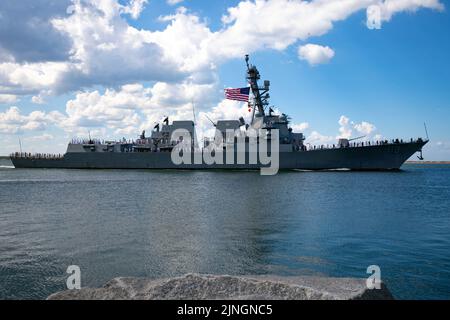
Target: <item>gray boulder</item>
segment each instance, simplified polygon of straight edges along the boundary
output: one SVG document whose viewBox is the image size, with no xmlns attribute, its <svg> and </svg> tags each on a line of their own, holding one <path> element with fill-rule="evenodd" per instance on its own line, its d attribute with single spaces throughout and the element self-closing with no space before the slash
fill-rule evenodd
<svg viewBox="0 0 450 320">
<path fill-rule="evenodd" d="M 107 300 L 112 299 L 127 300 L 131 299 L 148 300 L 167 300 L 174 299 L 187 300 L 220 299 L 250 300 L 254 299 L 269 300 L 320 300 L 393 299 L 392 295 L 382 282 L 381 289 L 367 289 L 365 279 L 345 278 L 311 277 L 250 276 L 208 275 L 188 274 L 180 277 L 154 280 L 143 278 L 116 278 L 108 282 L 101 288 L 83 288 L 79 290 L 71 290 L 59 292 L 49 296 L 48 300 Z"/>
</svg>

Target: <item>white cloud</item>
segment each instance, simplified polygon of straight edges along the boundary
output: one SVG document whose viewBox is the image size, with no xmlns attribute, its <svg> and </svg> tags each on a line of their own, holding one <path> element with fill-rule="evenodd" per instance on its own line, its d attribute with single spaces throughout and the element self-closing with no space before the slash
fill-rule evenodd
<svg viewBox="0 0 450 320">
<path fill-rule="evenodd" d="M 172 5 L 176 5 L 184 1 L 185 0 L 167 0 L 167 2 L 166 0 L 167 4 Z"/>
<path fill-rule="evenodd" d="M 4 104 L 15 103 L 17 101 L 17 97 L 16 95 L 8 94 L 0 94 L 0 104 Z"/>
<path fill-rule="evenodd" d="M 372 124 L 366 121 L 363 121 L 359 123 L 354 122 L 344 115 L 341 115 L 338 121 L 339 126 L 338 130 L 338 134 L 335 136 L 322 134 L 315 130 L 308 134 L 306 134 L 306 143 L 309 143 L 313 145 L 329 145 L 336 144 L 339 139 L 343 138 L 348 139 L 358 137 L 354 133 L 354 129 L 360 135 L 366 136 L 360 140 L 367 141 L 374 141 L 383 139 L 382 135 L 376 132 L 376 127 Z"/>
<path fill-rule="evenodd" d="M 43 133 L 43 134 L 26 138 L 27 141 L 35 142 L 38 141 L 46 141 L 53 140 L 54 138 L 54 136 L 50 134 L 46 133 Z"/>
<path fill-rule="evenodd" d="M 372 5 L 367 8 L 366 13 L 367 18 L 366 22 L 367 28 L 372 29 L 381 29 L 382 23 L 381 10 L 379 5 Z"/>
<path fill-rule="evenodd" d="M 49 90 L 54 94 L 81 89 L 95 85 L 114 86 L 137 81 L 183 82 L 188 79 L 193 82 L 209 83 L 215 76 L 215 69 L 218 64 L 232 58 L 241 57 L 245 54 L 269 48 L 281 50 L 299 41 L 303 41 L 313 36 L 320 36 L 332 29 L 334 23 L 345 19 L 355 12 L 376 5 L 380 7 L 381 21 L 388 21 L 395 13 L 426 8 L 441 10 L 444 6 L 437 0 L 351 0 L 307 1 L 271 0 L 241 1 L 237 6 L 229 8 L 223 19 L 224 25 L 220 30 L 212 31 L 204 20 L 184 8 L 178 8 L 175 14 L 160 19 L 169 24 L 162 31 L 139 30 L 129 25 L 123 15 L 129 15 L 133 18 L 139 17 L 148 1 L 142 0 L 131 0 L 122 5 L 116 0 L 73 0 L 73 4 L 66 13 L 61 13 L 61 6 L 53 6 L 51 12 L 44 15 L 39 10 L 35 10 L 41 20 L 49 23 L 36 24 L 37 29 L 44 26 L 53 28 L 52 40 L 71 44 L 71 50 L 62 50 L 57 42 L 51 46 L 59 49 L 63 56 L 52 53 L 48 60 L 42 59 L 38 62 L 22 62 L 17 50 L 0 48 L 0 55 L 6 59 L 0 63 L 0 94 L 35 94 L 43 90 Z M 311 45 L 304 55 L 313 63 L 324 62 L 332 56 L 331 49 L 320 49 L 315 55 Z M 39 0 L 36 8 L 49 8 L 46 0 Z M 11 2 L 10 6 L 22 7 L 26 8 L 26 4 Z M 33 14 L 25 16 L 30 21 L 35 21 Z M 28 33 L 34 30 L 23 29 Z M 35 41 L 29 44 L 35 46 Z"/>
<path fill-rule="evenodd" d="M 250 52 L 266 48 L 270 48 L 278 50 L 283 50 L 299 40 L 305 40 L 313 36 L 319 36 L 325 34 L 333 27 L 333 23 L 344 19 L 353 13 L 364 8 L 371 1 L 338 1 L 334 0 L 328 1 L 291 1 L 287 0 L 269 1 L 255 0 L 257 1 L 242 1 L 235 7 L 228 9 L 228 14 L 223 17 L 223 21 L 227 27 L 221 33 L 217 40 L 221 45 L 227 56 L 239 56 L 246 52 Z"/>
<path fill-rule="evenodd" d="M 44 104 L 45 102 L 43 97 L 40 93 L 39 95 L 35 96 L 32 97 L 31 100 L 33 103 L 38 104 Z"/>
<path fill-rule="evenodd" d="M 301 1 L 279 0 L 267 1 L 261 0 L 242 1 L 236 6 L 228 9 L 228 14 L 223 16 L 222 20 L 225 26 L 210 42 L 212 48 L 222 48 L 217 54 L 227 57 L 238 57 L 246 53 L 267 48 L 282 50 L 298 41 L 304 41 L 311 37 L 324 35 L 333 28 L 334 23 L 347 19 L 351 15 L 360 10 L 366 9 L 372 5 L 381 3 L 384 11 L 383 20 L 389 20 L 393 14 L 403 11 L 416 10 L 420 8 L 427 8 L 441 10 L 444 6 L 437 0 L 386 0 L 382 2 L 378 0 L 329 0 Z"/>
<path fill-rule="evenodd" d="M 349 124 L 350 120 L 349 118 L 343 115 L 342 115 L 339 120 L 338 122 L 340 126 L 347 126 Z"/>
<path fill-rule="evenodd" d="M 49 113 L 46 113 L 42 111 L 34 111 L 27 115 L 22 115 L 18 107 L 13 106 L 8 109 L 4 112 L 0 113 L 0 133 L 7 134 L 12 134 L 21 132 L 26 131 L 38 131 L 45 130 L 48 125 L 60 123 L 61 120 L 64 116 L 60 113 L 56 111 L 53 111 Z"/>
<path fill-rule="evenodd" d="M 309 128 L 309 123 L 305 122 L 297 124 L 292 124 L 291 126 L 294 132 L 302 132 Z"/>
<path fill-rule="evenodd" d="M 144 1 L 134 1 L 130 3 L 130 7 L 122 7 L 113 0 L 104 1 L 93 1 L 89 3 L 74 3 L 73 14 L 64 18 L 55 19 L 51 22 L 56 29 L 70 37 L 73 43 L 70 70 L 62 75 L 58 90 L 68 90 L 96 84 L 109 85 L 121 84 L 133 81 L 169 81 L 183 79 L 185 75 L 172 60 L 166 59 L 162 47 L 156 43 L 145 40 L 142 32 L 128 25 L 120 13 L 132 10 L 136 15 Z"/>
<path fill-rule="evenodd" d="M 350 126 L 349 127 L 350 121 L 351 120 L 347 117 L 343 115 L 342 115 L 339 120 L 338 122 L 340 126 L 339 129 L 339 135 L 337 136 L 337 140 L 338 139 L 342 138 L 347 139 L 351 138 L 352 134 L 352 130 Z"/>
<path fill-rule="evenodd" d="M 78 92 L 74 99 L 69 100 L 66 105 L 66 115 L 59 126 L 68 132 L 75 133 L 80 131 L 85 131 L 84 128 L 103 128 L 111 129 L 114 133 L 124 135 L 136 134 L 141 130 L 153 128 L 154 124 L 170 114 L 171 120 L 180 119 L 193 119 L 193 102 L 197 112 L 212 108 L 217 100 L 218 92 L 216 83 L 206 84 L 185 83 L 173 84 L 158 82 L 150 87 L 145 87 L 141 84 L 129 84 L 116 89 L 106 89 L 103 93 L 98 90 Z"/>
<path fill-rule="evenodd" d="M 35 91 L 39 91 L 45 89 L 49 89 L 57 85 L 63 72 L 68 71 L 69 66 L 63 62 L 24 63 L 24 64 L 12 63 L 8 62 L 6 63 L 0 63 L 0 94 L 2 91 L 6 93 L 15 92 L 25 94 Z"/>
<path fill-rule="evenodd" d="M 102 92 L 98 90 L 78 92 L 75 96 L 66 103 L 65 113 L 36 111 L 24 116 L 17 107 L 12 107 L 0 115 L 0 132 L 13 134 L 24 131 L 37 131 L 45 129 L 51 124 L 73 135 L 81 135 L 89 131 L 108 134 L 108 132 L 99 130 L 108 129 L 110 133 L 124 135 L 137 135 L 141 130 L 153 128 L 156 122 L 160 122 L 165 116 L 170 116 L 171 120 L 182 119 L 194 119 L 194 113 L 193 102 L 198 118 L 198 114 L 212 108 L 222 93 L 218 88 L 216 82 L 205 84 L 198 84 L 189 82 L 174 84 L 159 82 L 147 88 L 140 84 L 128 84 L 116 89 L 110 88 Z M 231 115 L 230 111 L 234 109 L 225 108 L 221 114 Z M 40 95 L 32 98 L 35 103 L 40 102 Z"/>
<path fill-rule="evenodd" d="M 188 13 L 186 8 L 182 7 L 177 9 L 174 15 L 160 17 L 161 22 L 170 22 L 164 30 L 152 32 L 146 31 L 141 33 L 146 42 L 157 43 L 162 49 L 167 60 L 174 61 L 181 70 L 187 72 L 195 78 L 198 72 L 206 72 L 210 73 L 214 68 L 215 60 L 210 51 L 210 42 L 217 35 L 210 30 L 205 21 L 201 20 L 198 16 Z M 212 51 L 222 51 L 222 47 L 220 46 Z"/>
<path fill-rule="evenodd" d="M 336 140 L 334 136 L 329 136 L 320 134 L 318 131 L 312 131 L 306 138 L 305 142 L 306 144 L 317 145 L 324 145 L 336 143 Z"/>
<path fill-rule="evenodd" d="M 371 135 L 376 131 L 375 125 L 366 121 L 362 121 L 361 123 L 356 123 L 352 121 L 344 115 L 342 115 L 338 122 L 340 126 L 339 129 L 339 135 L 335 138 L 344 138 L 349 139 L 353 137 L 353 129 L 360 135 L 365 136 L 365 140 L 369 140 L 376 137 Z"/>
<path fill-rule="evenodd" d="M 330 47 L 326 46 L 322 46 L 314 44 L 305 44 L 307 45 L 300 46 L 298 50 L 298 55 L 301 60 L 305 60 L 311 65 L 315 65 L 327 63 L 334 57 L 335 53 Z"/>
<path fill-rule="evenodd" d="M 359 133 L 367 136 L 374 132 L 376 129 L 376 127 L 372 124 L 365 121 L 362 122 L 358 124 L 354 124 L 354 126 L 353 126 Z"/>
<path fill-rule="evenodd" d="M 130 92 L 131 86 L 125 86 L 120 90 L 116 91 L 108 88 L 102 95 L 99 91 L 83 92 L 78 93 L 75 98 L 68 101 L 66 105 L 66 116 L 62 124 L 65 130 L 71 132 L 76 132 L 79 128 L 83 128 L 103 127 L 115 130 L 122 130 L 130 126 L 137 125 L 142 121 L 138 108 L 144 106 L 148 100 L 148 91 L 144 90 L 142 85 Z"/>
<path fill-rule="evenodd" d="M 139 17 L 145 6 L 148 2 L 148 0 L 131 0 L 128 5 L 124 6 L 123 9 L 124 12 L 130 14 L 130 16 L 134 19 L 140 18 Z"/>
<path fill-rule="evenodd" d="M 383 1 L 373 1 L 374 3 L 368 7 L 366 11 L 367 15 L 367 25 L 369 29 L 380 29 L 383 22 L 390 21 L 393 16 L 398 13 L 406 11 L 407 12 L 415 12 L 421 8 L 425 8 L 432 9 L 440 11 L 444 10 L 444 5 L 438 0 L 385 0 Z"/>
</svg>

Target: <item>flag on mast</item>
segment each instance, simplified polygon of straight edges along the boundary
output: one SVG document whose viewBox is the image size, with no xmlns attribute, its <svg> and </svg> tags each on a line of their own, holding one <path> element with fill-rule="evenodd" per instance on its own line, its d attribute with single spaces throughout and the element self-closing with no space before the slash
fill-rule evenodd
<svg viewBox="0 0 450 320">
<path fill-rule="evenodd" d="M 247 87 L 243 88 L 233 88 L 225 89 L 225 98 L 229 100 L 233 100 L 238 101 L 248 102 L 250 91 L 250 87 Z"/>
</svg>

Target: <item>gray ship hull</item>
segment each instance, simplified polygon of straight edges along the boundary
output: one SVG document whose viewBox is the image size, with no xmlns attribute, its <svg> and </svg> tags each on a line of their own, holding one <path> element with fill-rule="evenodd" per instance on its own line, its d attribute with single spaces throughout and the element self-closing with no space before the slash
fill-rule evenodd
<svg viewBox="0 0 450 320">
<path fill-rule="evenodd" d="M 361 170 L 399 170 L 403 163 L 415 153 L 422 150 L 427 141 L 416 141 L 414 142 L 367 146 L 312 150 L 306 151 L 280 152 L 279 159 L 279 166 L 281 170 L 297 169 L 304 170 L 327 170 L 338 169 Z M 62 158 L 51 159 L 32 157 L 10 157 L 16 168 L 54 168 L 77 169 L 180 169 L 184 170 L 191 169 L 199 170 L 220 169 L 245 170 L 259 169 L 262 165 L 256 164 L 220 164 L 208 165 L 204 163 L 200 164 L 187 164 L 175 165 L 172 161 L 170 152 L 74 152 L 65 154 Z"/>
</svg>

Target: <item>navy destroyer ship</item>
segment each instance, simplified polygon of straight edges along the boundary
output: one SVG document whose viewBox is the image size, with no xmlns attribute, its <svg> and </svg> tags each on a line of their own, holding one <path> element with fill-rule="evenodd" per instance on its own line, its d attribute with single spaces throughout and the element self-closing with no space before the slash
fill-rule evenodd
<svg viewBox="0 0 450 320">
<path fill-rule="evenodd" d="M 241 138 L 236 135 L 229 140 L 228 132 L 232 131 L 241 133 L 265 130 L 264 138 L 258 137 L 253 143 L 257 145 L 266 140 L 277 143 L 278 162 L 279 169 L 322 170 L 344 169 L 353 170 L 399 170 L 406 160 L 419 151 L 419 157 L 422 161 L 422 148 L 428 142 L 428 138 L 383 140 L 379 141 L 364 141 L 356 139 L 338 139 L 334 145 L 306 145 L 304 133 L 294 132 L 290 125 L 289 117 L 285 113 L 277 114 L 268 106 L 270 81 L 264 81 L 261 87 L 259 83 L 260 74 L 256 66 L 249 64 L 248 54 L 246 57 L 248 89 L 252 100 L 248 102 L 252 117 L 250 123 L 246 123 L 243 117 L 238 119 L 220 120 L 214 123 L 216 134 L 214 138 L 204 140 L 201 147 L 197 143 L 194 121 L 169 121 L 168 116 L 162 123 L 155 126 L 148 138 L 144 131 L 136 140 L 104 141 L 91 139 L 81 140 L 72 140 L 68 145 L 66 153 L 62 155 L 36 154 L 17 152 L 10 156 L 15 168 L 52 168 L 85 169 L 196 169 L 204 170 L 215 169 L 249 170 L 262 168 L 268 165 L 259 159 L 252 161 L 252 142 L 248 137 Z M 191 160 L 180 163 L 173 161 L 173 151 L 180 142 L 179 137 L 174 139 L 174 134 L 178 129 L 187 132 L 191 138 L 188 142 L 184 139 L 184 145 L 191 144 L 187 154 L 184 148 L 182 153 Z M 211 146 L 215 146 L 215 157 L 222 158 L 212 163 L 204 158 L 205 152 L 210 152 Z M 228 152 L 216 153 L 223 148 Z M 271 135 L 276 129 L 277 135 Z M 272 153 L 273 149 L 269 149 L 268 154 Z M 243 142 L 239 148 L 239 141 Z"/>
</svg>

